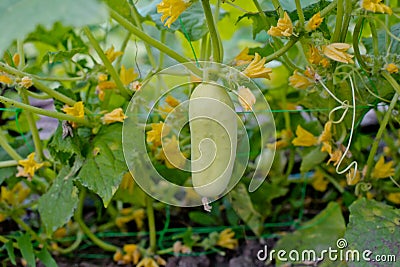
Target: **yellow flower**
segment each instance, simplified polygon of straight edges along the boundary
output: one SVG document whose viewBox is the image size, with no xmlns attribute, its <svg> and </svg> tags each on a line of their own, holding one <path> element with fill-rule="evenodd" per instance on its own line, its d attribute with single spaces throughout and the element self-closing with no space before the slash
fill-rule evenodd
<svg viewBox="0 0 400 267">
<path fill-rule="evenodd" d="M 332 139 L 331 129 L 332 125 L 332 123 L 333 122 L 329 121 L 325 124 L 324 129 L 324 130 L 322 133 L 319 137 L 319 143 L 322 143 L 322 147 L 321 150 L 323 152 L 325 151 L 329 153 L 330 155 L 332 152 L 332 148 L 330 143 Z"/>
<path fill-rule="evenodd" d="M 396 192 L 398 193 L 389 193 L 386 197 L 386 199 L 393 203 L 398 204 L 400 204 L 400 192 Z"/>
<path fill-rule="evenodd" d="M 310 45 L 310 48 L 308 52 L 308 60 L 311 64 L 315 64 L 316 65 L 320 64 L 323 59 L 323 57 L 320 53 L 317 47 Z"/>
<path fill-rule="evenodd" d="M 391 74 L 400 72 L 399 71 L 399 69 L 395 64 L 391 63 L 387 65 L 386 68 L 386 70 Z"/>
<path fill-rule="evenodd" d="M 393 166 L 393 161 L 389 161 L 388 163 L 385 163 L 384 156 L 381 156 L 375 166 L 371 174 L 372 177 L 375 178 L 379 179 L 380 178 L 385 178 L 391 176 L 393 176 L 395 172 Z"/>
<path fill-rule="evenodd" d="M 80 102 L 76 102 L 73 107 L 70 107 L 66 105 L 63 109 L 62 107 L 62 111 L 69 115 L 79 118 L 84 118 L 84 106 L 82 101 L 78 101 Z"/>
<path fill-rule="evenodd" d="M 45 163 L 40 163 L 36 162 L 34 158 L 35 156 L 35 152 L 34 152 L 29 155 L 28 155 L 27 159 L 21 160 L 18 161 L 18 164 L 22 166 L 23 166 L 24 169 L 23 170 L 25 174 L 30 177 L 33 177 L 36 171 L 41 168 L 44 164 Z"/>
<path fill-rule="evenodd" d="M 235 57 L 234 61 L 236 66 L 239 66 L 250 63 L 254 58 L 254 55 L 249 55 L 249 49 L 250 48 L 246 47 Z"/>
<path fill-rule="evenodd" d="M 107 58 L 111 63 L 118 57 L 124 54 L 122 53 L 124 52 L 118 51 L 114 51 L 114 46 L 112 46 L 112 47 L 105 51 L 105 54 Z"/>
<path fill-rule="evenodd" d="M 369 11 L 375 12 L 386 13 L 390 15 L 392 14 L 392 9 L 388 6 L 382 3 L 381 4 L 382 0 L 362 0 L 361 3 L 362 8 L 363 8 Z"/>
<path fill-rule="evenodd" d="M 293 139 L 292 144 L 296 146 L 312 146 L 317 144 L 318 143 L 318 139 L 312 134 L 306 130 L 304 129 L 299 125 L 298 124 L 296 131 L 297 138 Z"/>
<path fill-rule="evenodd" d="M 328 165 L 331 162 L 333 162 L 333 166 L 337 166 L 337 165 L 339 162 L 342 156 L 342 151 L 339 149 L 336 150 L 332 153 L 330 153 L 330 158 L 327 163 Z"/>
<path fill-rule="evenodd" d="M 355 185 L 360 181 L 361 175 L 359 171 L 357 169 L 355 174 L 354 175 L 355 168 L 351 168 L 350 172 L 346 174 L 346 177 L 347 185 Z"/>
<path fill-rule="evenodd" d="M 253 60 L 246 68 L 242 73 L 251 78 L 263 78 L 270 79 L 269 72 L 271 74 L 272 70 L 271 68 L 267 68 L 264 66 L 266 61 L 266 58 L 261 58 L 261 57 L 257 52 L 254 59 Z"/>
<path fill-rule="evenodd" d="M 173 108 L 179 105 L 180 104 L 179 100 L 178 100 L 171 95 L 168 95 L 165 100 L 165 101 L 169 106 Z"/>
<path fill-rule="evenodd" d="M 299 74 L 297 70 L 295 70 L 292 76 L 289 77 L 289 85 L 295 88 L 302 89 L 306 89 L 314 84 L 314 81 L 300 74 Z"/>
<path fill-rule="evenodd" d="M 292 138 L 293 134 L 291 130 L 289 130 L 283 129 L 280 133 L 280 140 L 278 140 L 274 143 L 270 144 L 267 144 L 267 147 L 271 148 L 275 148 L 276 150 L 280 149 L 285 148 L 290 145 L 290 139 Z"/>
<path fill-rule="evenodd" d="M 176 21 L 182 12 L 183 13 L 190 5 L 190 1 L 182 0 L 162 0 L 162 2 L 157 5 L 157 13 L 163 13 L 161 17 L 161 21 L 165 24 L 163 25 L 170 27 L 172 23 Z"/>
<path fill-rule="evenodd" d="M 152 130 L 148 131 L 146 141 L 148 142 L 152 142 L 155 147 L 157 147 L 161 145 L 161 138 L 165 136 L 169 133 L 170 130 L 166 125 L 164 129 L 164 123 L 162 122 L 158 123 L 153 123 L 151 124 Z"/>
<path fill-rule="evenodd" d="M 165 161 L 165 164 L 167 168 L 172 169 L 177 167 L 180 168 L 185 164 L 185 159 L 186 159 L 181 152 L 179 148 L 179 143 L 175 135 L 173 135 L 172 138 L 167 138 L 166 137 L 165 142 L 163 147 L 157 155 L 156 158 L 160 160 Z M 170 162 L 172 161 L 176 166 L 176 167 Z"/>
<path fill-rule="evenodd" d="M 323 17 L 322 19 L 319 11 L 318 13 L 314 14 L 305 27 L 306 30 L 308 31 L 312 31 L 317 29 L 323 21 Z"/>
<path fill-rule="evenodd" d="M 313 178 L 312 185 L 315 190 L 322 192 L 326 191 L 327 187 L 329 183 L 329 182 L 325 177 L 323 173 L 319 171 L 316 171 Z"/>
<path fill-rule="evenodd" d="M 281 37 L 282 36 L 289 37 L 292 35 L 293 31 L 293 25 L 291 20 L 287 13 L 288 12 L 284 12 L 284 17 L 279 19 L 276 27 L 272 26 L 271 27 L 268 31 L 267 33 L 271 36 Z"/>
<path fill-rule="evenodd" d="M 3 202 L 8 204 L 9 205 L 13 206 L 17 206 L 23 202 L 27 197 L 30 193 L 30 189 L 26 187 L 25 188 L 21 182 L 20 182 L 16 184 L 15 184 L 13 188 L 10 190 L 7 189 L 7 187 L 3 186 L 1 188 L 0 202 Z"/>
<path fill-rule="evenodd" d="M 233 230 L 229 228 L 224 230 L 219 234 L 217 244 L 218 246 L 230 249 L 235 249 L 238 245 L 238 240 L 234 238 L 235 232 L 231 231 Z"/>
<path fill-rule="evenodd" d="M 133 68 L 126 69 L 124 65 L 121 66 L 120 74 L 120 78 L 123 84 L 126 86 L 128 85 L 135 80 L 138 76 L 137 72 L 136 74 Z"/>
<path fill-rule="evenodd" d="M 147 257 L 145 258 L 144 258 L 135 266 L 138 267 L 159 267 L 159 266 L 154 259 Z"/>
<path fill-rule="evenodd" d="M 130 257 L 133 264 L 137 264 L 138 263 L 141 256 L 141 254 L 137 245 L 133 244 L 126 244 L 123 246 L 123 250 L 126 254 L 132 256 Z M 125 264 L 127 264 L 126 262 Z"/>
<path fill-rule="evenodd" d="M 102 118 L 103 125 L 104 124 L 110 124 L 116 122 L 123 122 L 127 117 L 124 113 L 122 109 L 123 108 L 117 108 L 115 109 L 109 113 L 106 113 Z"/>
<path fill-rule="evenodd" d="M 344 63 L 355 63 L 352 59 L 353 55 L 351 55 L 345 52 L 352 46 L 346 43 L 333 43 L 329 45 L 328 45 L 323 48 L 323 53 L 329 58 L 336 61 Z"/>
<path fill-rule="evenodd" d="M 19 66 L 20 60 L 20 55 L 17 53 L 15 53 L 12 58 L 13 61 L 15 66 Z"/>
<path fill-rule="evenodd" d="M 30 77 L 26 76 L 25 76 L 21 79 L 21 83 L 20 81 L 19 85 L 25 88 L 30 88 L 33 84 L 32 79 Z"/>
<path fill-rule="evenodd" d="M 143 209 L 138 209 L 134 210 L 131 208 L 125 208 L 120 211 L 120 212 L 122 216 L 118 216 L 115 220 L 115 222 L 116 226 L 122 230 L 126 230 L 125 228 L 125 224 L 129 222 L 134 220 L 136 224 L 138 229 L 142 229 L 143 225 L 143 221 L 145 217 L 145 213 Z"/>
<path fill-rule="evenodd" d="M 98 82 L 100 82 L 107 81 L 108 77 L 108 75 L 103 73 L 99 73 L 97 79 L 98 77 Z"/>
<path fill-rule="evenodd" d="M 10 85 L 14 82 L 13 81 L 8 75 L 4 74 L 1 74 L 0 72 L 0 83 L 4 83 L 5 84 Z"/>
<path fill-rule="evenodd" d="M 99 83 L 96 87 L 96 92 L 98 95 L 100 100 L 103 101 L 104 101 L 105 94 L 105 90 L 113 89 L 117 87 L 114 81 L 100 81 L 100 78 L 99 76 Z M 102 80 L 104 77 L 101 78 Z"/>
<path fill-rule="evenodd" d="M 7 218 L 5 214 L 0 213 L 0 223 L 6 220 L 6 218 Z"/>
<path fill-rule="evenodd" d="M 254 95 L 250 90 L 250 89 L 244 86 L 240 86 L 238 89 L 238 99 L 240 104 L 246 112 L 252 110 L 252 106 L 255 104 L 256 100 L 255 96 Z"/>
</svg>

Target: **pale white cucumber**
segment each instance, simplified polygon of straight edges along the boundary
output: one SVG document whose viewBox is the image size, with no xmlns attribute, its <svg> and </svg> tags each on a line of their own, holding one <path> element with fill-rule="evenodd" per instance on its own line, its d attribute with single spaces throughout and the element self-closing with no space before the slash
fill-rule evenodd
<svg viewBox="0 0 400 267">
<path fill-rule="evenodd" d="M 215 197 L 222 193 L 226 188 L 231 178 L 236 155 L 237 139 L 237 116 L 235 112 L 233 103 L 228 93 L 223 87 L 213 84 L 202 83 L 195 88 L 190 97 L 189 112 L 189 120 L 191 139 L 191 166 L 193 187 L 198 194 L 204 197 Z"/>
</svg>

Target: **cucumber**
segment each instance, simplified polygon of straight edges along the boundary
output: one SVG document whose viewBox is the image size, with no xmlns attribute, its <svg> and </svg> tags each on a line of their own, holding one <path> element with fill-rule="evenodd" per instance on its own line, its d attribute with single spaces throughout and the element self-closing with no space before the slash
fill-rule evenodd
<svg viewBox="0 0 400 267">
<path fill-rule="evenodd" d="M 233 103 L 227 91 L 222 87 L 216 84 L 202 83 L 194 89 L 191 95 L 189 105 L 189 123 L 191 139 L 191 161 L 192 183 L 196 192 L 203 197 L 215 197 L 223 193 L 229 183 L 232 173 L 236 156 L 237 140 L 237 117 Z"/>
</svg>

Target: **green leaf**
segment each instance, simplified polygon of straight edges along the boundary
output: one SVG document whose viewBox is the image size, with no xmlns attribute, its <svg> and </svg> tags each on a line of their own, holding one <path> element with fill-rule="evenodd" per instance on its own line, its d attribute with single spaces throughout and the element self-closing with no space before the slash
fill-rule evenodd
<svg viewBox="0 0 400 267">
<path fill-rule="evenodd" d="M 99 23 L 105 20 L 107 12 L 104 5 L 95 0 L 88 0 L 84 1 L 76 0 L 71 0 L 67 1 L 63 0 L 2 0 L 0 3 L 0 25 L 7 26 L 2 28 L 2 38 L 0 38 L 0 54 L 4 53 L 6 48 L 10 45 L 13 40 L 25 38 L 27 34 L 33 31 L 38 24 L 48 27 L 58 21 L 64 24 L 78 27 L 83 25 Z"/>
<path fill-rule="evenodd" d="M 254 208 L 249 195 L 247 191 L 246 187 L 243 183 L 239 183 L 229 194 L 232 205 L 233 208 L 238 215 L 250 228 L 258 237 L 262 231 L 263 222 L 262 217 Z"/>
<path fill-rule="evenodd" d="M 39 199 L 38 208 L 40 215 L 46 230 L 47 235 L 51 235 L 55 230 L 66 223 L 71 217 L 79 201 L 78 194 L 78 188 L 73 184 L 74 176 L 82 165 L 83 159 L 78 158 L 75 162 L 74 166 L 71 168 L 68 166 L 64 166 L 48 191 Z"/>
<path fill-rule="evenodd" d="M 80 156 L 82 147 L 81 142 L 75 130 L 74 133 L 75 133 L 73 137 L 69 136 L 63 139 L 62 136 L 63 130 L 60 124 L 59 125 L 51 139 L 50 143 L 48 144 L 48 148 L 51 154 L 54 158 L 59 159 L 62 163 L 66 163 L 75 155 Z"/>
<path fill-rule="evenodd" d="M 77 49 L 72 49 L 67 51 L 47 52 L 41 61 L 41 64 L 46 63 L 46 62 L 51 64 L 51 63 L 67 61 L 67 60 L 71 60 L 74 55 L 85 52 L 85 48 L 75 48 Z"/>
<path fill-rule="evenodd" d="M 303 224 L 299 229 L 292 233 L 283 236 L 274 247 L 275 251 L 283 250 L 289 253 L 290 250 L 295 250 L 300 253 L 305 250 L 314 250 L 317 257 L 320 257 L 321 251 L 329 249 L 329 247 L 335 249 L 337 240 L 342 237 L 345 231 L 345 222 L 339 204 L 335 202 L 330 202 L 327 207 L 311 220 Z M 282 262 L 277 261 L 277 266 L 282 266 Z M 290 261 L 288 262 L 283 262 L 286 264 L 295 262 Z M 330 266 L 338 266 L 331 263 Z"/>
<path fill-rule="evenodd" d="M 321 148 L 318 146 L 305 155 L 303 155 L 303 157 L 300 168 L 301 173 L 303 173 L 307 172 L 311 170 L 316 166 L 323 162 L 325 159 L 327 155 L 327 153 L 325 152 L 321 152 Z"/>
<path fill-rule="evenodd" d="M 376 255 L 399 255 L 400 239 L 400 210 L 386 204 L 372 200 L 363 198 L 355 201 L 349 208 L 350 212 L 349 223 L 344 237 L 347 241 L 348 245 L 348 250 L 357 250 L 361 253 L 366 250 L 372 251 L 371 259 Z M 384 265 L 377 265 L 372 262 L 359 261 L 361 262 L 352 262 L 351 266 L 380 266 Z M 396 266 L 394 265 L 386 265 L 389 266 Z"/>
<path fill-rule="evenodd" d="M 209 226 L 212 225 L 216 225 L 218 222 L 217 218 L 216 218 L 210 214 L 203 211 L 202 212 L 196 211 L 194 211 L 189 213 L 189 217 L 192 222 L 197 223 L 201 225 Z"/>
<path fill-rule="evenodd" d="M 93 140 L 88 155 L 78 176 L 80 183 L 91 190 L 102 198 L 104 206 L 107 207 L 113 196 L 117 190 L 124 174 L 128 171 L 122 151 L 122 123 L 117 123 L 107 126 L 103 126 L 100 130 L 98 134 Z"/>
<path fill-rule="evenodd" d="M 43 264 L 47 267 L 56 267 L 58 266 L 56 262 L 49 252 L 46 248 L 43 248 L 37 255 L 37 256 Z"/>
<path fill-rule="evenodd" d="M 21 252 L 23 258 L 26 260 L 29 267 L 35 267 L 36 265 L 34 252 L 33 247 L 30 236 L 28 233 L 25 233 L 25 234 L 16 238 L 17 239 L 17 243 Z"/>
<path fill-rule="evenodd" d="M 11 240 L 9 241 L 5 244 L 5 249 L 6 247 L 8 257 L 13 265 L 16 265 L 14 250 L 13 243 Z"/>
</svg>

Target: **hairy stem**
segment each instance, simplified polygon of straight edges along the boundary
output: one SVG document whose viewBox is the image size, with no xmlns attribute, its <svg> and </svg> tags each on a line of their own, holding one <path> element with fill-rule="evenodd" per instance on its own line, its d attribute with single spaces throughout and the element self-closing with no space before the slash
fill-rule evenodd
<svg viewBox="0 0 400 267">
<path fill-rule="evenodd" d="M 92 126 L 90 122 L 86 119 L 82 118 L 78 118 L 73 116 L 62 113 L 57 112 L 55 111 L 47 110 L 31 106 L 17 101 L 12 99 L 7 98 L 3 96 L 0 96 L 0 103 L 23 109 L 30 112 L 50 117 L 56 118 L 60 120 L 65 120 L 78 123 L 86 126 L 91 127 Z"/>
<path fill-rule="evenodd" d="M 75 212 L 74 217 L 75 220 L 79 225 L 84 234 L 87 235 L 90 240 L 95 244 L 102 249 L 106 251 L 114 252 L 118 250 L 118 247 L 115 246 L 111 244 L 105 242 L 100 239 L 93 233 L 92 232 L 84 222 L 82 216 L 84 202 L 86 194 L 86 189 L 82 188 L 79 194 L 79 201 L 78 206 Z"/>
<path fill-rule="evenodd" d="M 336 20 L 335 29 L 333 34 L 331 40 L 332 43 L 339 42 L 341 33 L 343 20 L 344 10 L 343 1 L 345 0 L 338 0 L 336 5 L 337 9 Z"/>
<path fill-rule="evenodd" d="M 150 196 L 146 195 L 146 210 L 148 219 L 148 223 L 150 239 L 150 249 L 153 253 L 156 252 L 157 247 L 156 246 L 156 231 L 154 214 L 153 201 L 153 200 Z"/>
<path fill-rule="evenodd" d="M 305 19 L 303 11 L 301 5 L 300 0 L 295 0 L 296 8 L 298 14 L 299 20 L 299 26 L 302 30 L 304 27 L 305 23 Z"/>
<path fill-rule="evenodd" d="M 210 0 L 201 0 L 201 1 L 205 15 L 210 35 L 213 48 L 213 58 L 215 62 L 221 63 L 223 59 L 223 55 L 221 53 L 220 43 L 220 39 L 218 31 L 217 31 L 214 19 L 209 1 Z"/>
<path fill-rule="evenodd" d="M 7 153 L 13 160 L 18 162 L 18 161 L 23 159 L 14 149 L 9 143 L 6 137 L 1 128 L 0 129 L 0 145 Z"/>
<path fill-rule="evenodd" d="M 101 48 L 99 44 L 91 32 L 88 27 L 86 27 L 83 29 L 91 44 L 102 61 L 107 70 L 116 84 L 120 94 L 126 98 L 129 98 L 130 94 L 130 91 L 125 87 L 120 78 L 117 72 L 108 59 L 104 52 Z"/>
</svg>

